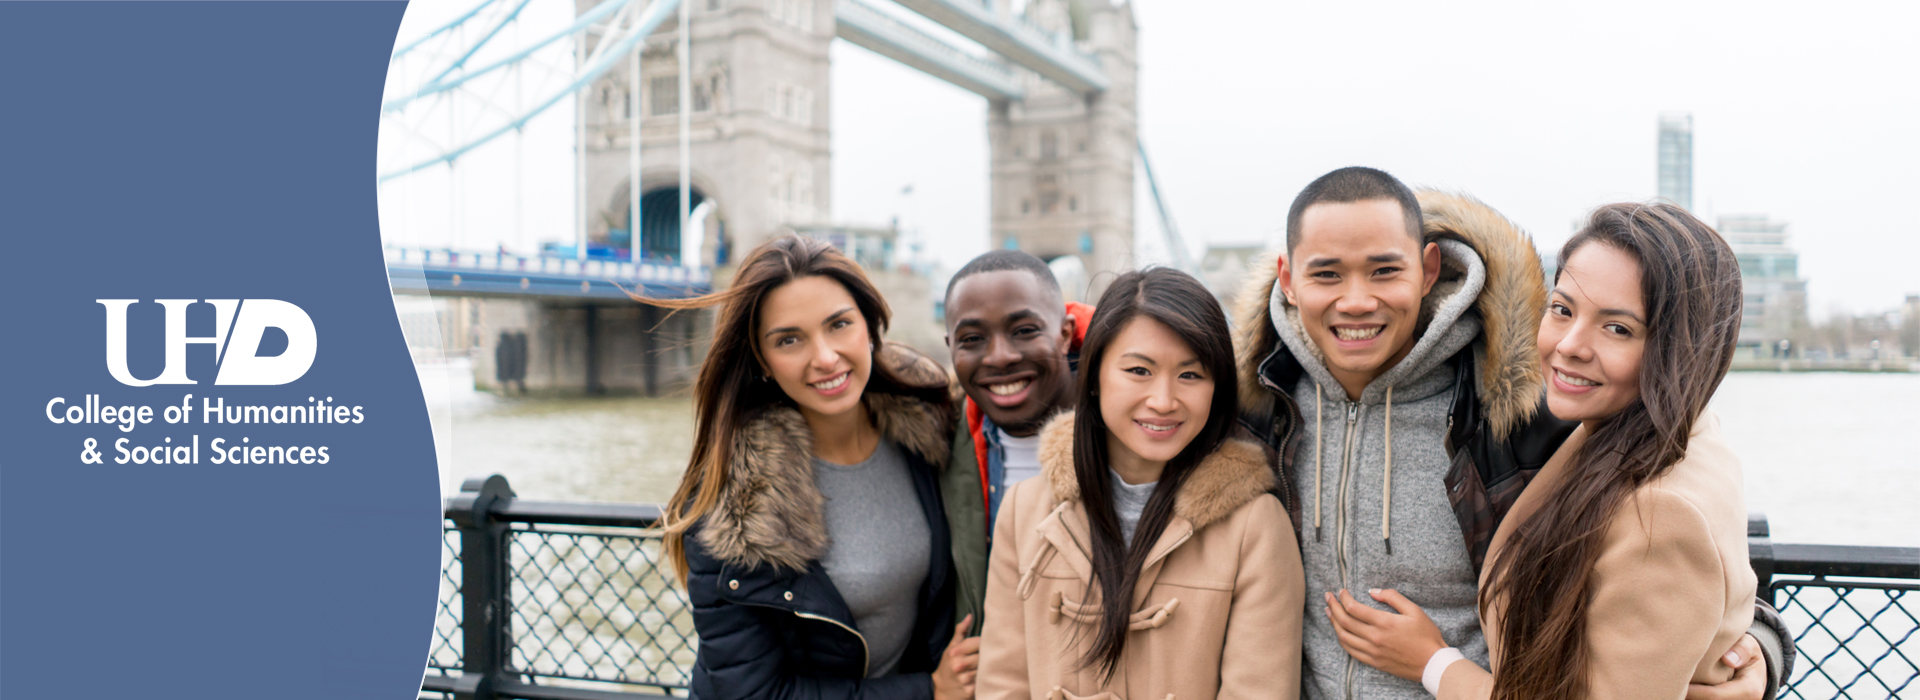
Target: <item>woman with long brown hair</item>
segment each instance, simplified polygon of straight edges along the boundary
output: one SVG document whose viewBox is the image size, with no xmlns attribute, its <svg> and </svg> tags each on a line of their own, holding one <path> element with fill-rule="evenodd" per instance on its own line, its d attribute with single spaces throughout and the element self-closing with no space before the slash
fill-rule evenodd
<svg viewBox="0 0 1920 700">
<path fill-rule="evenodd" d="M 1602 206 L 1560 252 L 1555 283 L 1536 339 L 1543 370 L 1548 375 L 1547 408 L 1558 418 L 1581 423 L 1512 507 L 1493 538 L 1478 601 L 1492 663 L 1491 673 L 1443 648 L 1438 631 L 1416 611 L 1414 625 L 1381 639 L 1330 599 L 1327 607 L 1350 654 L 1385 671 L 1405 658 L 1429 659 L 1421 679 L 1439 698 L 1683 698 L 1692 683 L 1717 685 L 1735 672 L 1720 661 L 1751 625 L 1755 576 L 1748 562 L 1741 468 L 1706 405 L 1731 364 L 1742 313 L 1741 280 L 1735 256 L 1720 235 L 1682 209 L 1668 204 Z M 1375 596 L 1397 608 L 1411 604 L 1390 590 Z"/>
<path fill-rule="evenodd" d="M 970 698 L 977 641 L 959 641 L 954 619 L 949 535 L 934 473 L 947 459 L 951 423 L 944 370 L 909 350 L 882 342 L 890 310 L 858 265 L 823 241 L 787 234 L 750 251 L 725 291 L 689 300 L 642 300 L 675 309 L 720 305 L 710 348 L 695 385 L 696 435 L 688 470 L 664 511 L 666 555 L 685 581 L 700 642 L 691 687 L 693 697 L 714 700 L 737 698 Z"/>
<path fill-rule="evenodd" d="M 989 700 L 1298 697 L 1304 579 L 1291 520 L 1276 496 L 1271 453 L 1246 435 L 1236 436 L 1237 395 L 1232 344 L 1224 315 L 1211 293 L 1184 272 L 1155 268 L 1118 276 L 1099 301 L 1082 348 L 1075 412 L 1054 418 L 1040 433 L 1041 476 L 1018 483 L 1006 496 L 994 529 L 979 676 L 980 697 Z"/>
</svg>

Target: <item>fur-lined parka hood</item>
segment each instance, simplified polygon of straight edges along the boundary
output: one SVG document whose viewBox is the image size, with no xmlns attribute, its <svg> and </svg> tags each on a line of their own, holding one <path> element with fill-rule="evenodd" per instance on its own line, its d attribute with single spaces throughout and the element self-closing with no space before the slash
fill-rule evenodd
<svg viewBox="0 0 1920 700">
<path fill-rule="evenodd" d="M 1484 268 L 1484 283 L 1471 309 L 1483 329 L 1474 343 L 1480 401 L 1495 436 L 1502 436 L 1533 417 L 1543 385 L 1537 356 L 1535 334 L 1546 296 L 1543 270 L 1529 236 L 1495 210 L 1470 196 L 1424 189 L 1418 192 L 1426 239 L 1463 242 Z M 1242 411 L 1255 415 L 1271 412 L 1275 398 L 1260 382 L 1259 367 L 1282 345 L 1271 307 L 1278 270 L 1275 264 L 1258 265 L 1237 299 L 1234 308 L 1236 357 Z M 1436 301 L 1459 291 L 1464 271 L 1449 258 L 1438 281 L 1424 302 L 1421 321 L 1422 336 Z M 1264 260 L 1277 260 L 1280 250 L 1270 251 Z"/>
<path fill-rule="evenodd" d="M 1275 475 L 1264 449 L 1256 443 L 1241 439 L 1229 438 L 1197 465 L 1182 486 L 1174 505 L 1174 516 L 1188 520 L 1196 530 L 1226 517 L 1242 506 L 1272 489 L 1275 483 Z M 1077 500 L 1080 494 L 1073 463 L 1072 449 L 1075 415 L 1070 411 L 1051 418 L 1040 432 L 1039 458 L 1042 475 L 1057 501 Z"/>
<path fill-rule="evenodd" d="M 767 564 L 799 572 L 825 553 L 829 543 L 823 497 L 814 481 L 812 433 L 801 413 L 793 406 L 781 405 L 759 411 L 734 436 L 728 480 L 716 506 L 705 517 L 697 535 L 702 546 L 717 559 L 749 568 Z M 916 461 L 941 470 L 948 462 L 951 421 L 945 409 L 911 397 L 869 391 L 862 400 L 882 436 L 909 453 L 910 463 Z"/>
</svg>

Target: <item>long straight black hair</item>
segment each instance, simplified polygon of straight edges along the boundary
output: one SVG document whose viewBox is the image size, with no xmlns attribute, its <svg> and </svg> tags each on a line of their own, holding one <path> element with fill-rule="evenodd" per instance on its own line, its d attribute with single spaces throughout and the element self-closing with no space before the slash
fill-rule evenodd
<svg viewBox="0 0 1920 700">
<path fill-rule="evenodd" d="M 1110 679 L 1124 653 L 1134 588 L 1147 555 L 1171 519 L 1177 494 L 1194 467 L 1223 443 L 1238 412 L 1233 347 L 1225 315 L 1214 296 L 1191 276 L 1170 268 L 1151 268 L 1120 275 L 1101 297 L 1086 334 L 1076 386 L 1077 408 L 1073 438 L 1073 462 L 1079 491 L 1089 518 L 1093 576 L 1088 596 L 1098 590 L 1101 613 L 1096 635 L 1084 663 Z M 1124 541 L 1118 517 L 1113 507 L 1109 472 L 1108 429 L 1103 420 L 1097 393 L 1105 352 L 1114 337 L 1135 318 L 1147 318 L 1166 326 L 1197 356 L 1215 387 L 1206 423 L 1194 440 L 1167 464 L 1142 513 L 1131 542 Z"/>
</svg>

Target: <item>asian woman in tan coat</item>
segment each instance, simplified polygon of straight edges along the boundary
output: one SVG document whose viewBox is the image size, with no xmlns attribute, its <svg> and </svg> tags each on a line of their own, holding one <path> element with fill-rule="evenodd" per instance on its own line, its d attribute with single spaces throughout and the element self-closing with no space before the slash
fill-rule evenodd
<svg viewBox="0 0 1920 700">
<path fill-rule="evenodd" d="M 1684 698 L 1693 684 L 1718 684 L 1734 672 L 1720 661 L 1750 625 L 1755 578 L 1748 561 L 1741 467 L 1706 405 L 1730 366 L 1742 314 L 1741 280 L 1735 257 L 1724 239 L 1684 210 L 1670 205 L 1615 204 L 1600 208 L 1564 248 L 1536 342 L 1548 383 L 1547 408 L 1557 417 L 1582 423 L 1529 486 L 1496 531 L 1480 586 L 1480 610 L 1493 667 L 1490 672 L 1448 650 L 1419 610 L 1392 591 L 1371 592 L 1412 622 L 1383 628 L 1342 599 L 1328 598 L 1326 608 L 1350 654 L 1382 670 L 1421 680 L 1437 697 L 1450 700 L 1545 698 Z"/>
<path fill-rule="evenodd" d="M 1013 487 L 995 523 L 977 689 L 981 700 L 1294 698 L 1298 696 L 1303 585 L 1300 555 L 1289 516 L 1271 491 L 1277 487 L 1269 455 L 1258 442 L 1232 437 L 1237 411 L 1232 347 L 1224 316 L 1212 295 L 1190 276 L 1168 269 L 1150 269 L 1117 277 L 1099 302 L 1082 350 L 1076 413 L 1056 417 L 1040 432 L 1041 475 Z"/>
</svg>

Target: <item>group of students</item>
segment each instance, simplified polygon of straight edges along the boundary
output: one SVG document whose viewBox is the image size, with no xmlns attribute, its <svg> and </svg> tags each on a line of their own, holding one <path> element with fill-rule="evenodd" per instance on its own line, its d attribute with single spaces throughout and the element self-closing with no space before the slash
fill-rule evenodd
<svg viewBox="0 0 1920 700">
<path fill-rule="evenodd" d="M 1148 700 L 1214 698 L 1770 698 L 1793 660 L 1777 615 L 1754 597 L 1739 465 L 1706 404 L 1730 365 L 1741 317 L 1741 276 L 1727 242 L 1681 208 L 1660 204 L 1604 205 L 1561 250 L 1550 290 L 1528 237 L 1490 208 L 1468 197 L 1411 189 L 1380 170 L 1344 167 L 1307 185 L 1288 210 L 1285 251 L 1250 280 L 1231 319 L 1204 286 L 1180 271 L 1154 267 L 1116 276 L 1094 306 L 1066 302 L 1047 265 L 1019 251 L 991 251 L 958 270 L 945 293 L 951 367 L 883 339 L 889 307 L 858 266 L 822 241 L 790 235 L 767 242 L 744 258 L 726 291 L 663 306 L 720 306 L 711 346 L 695 386 L 696 434 L 688 471 L 665 510 L 667 555 L 684 579 L 700 641 L 691 689 L 695 698 L 993 698 Z"/>
</svg>

